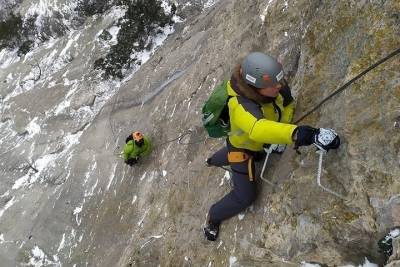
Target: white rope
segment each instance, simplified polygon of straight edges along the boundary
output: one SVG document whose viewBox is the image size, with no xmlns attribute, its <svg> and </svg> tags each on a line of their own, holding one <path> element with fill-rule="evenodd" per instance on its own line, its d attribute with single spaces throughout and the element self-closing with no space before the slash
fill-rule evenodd
<svg viewBox="0 0 400 267">
<path fill-rule="evenodd" d="M 260 176 L 261 179 L 266 182 L 272 186 L 275 186 L 271 181 L 267 180 L 264 176 L 266 166 L 269 156 L 272 152 L 276 145 L 270 145 L 269 148 L 264 148 L 264 150 L 266 153 L 266 155 L 263 166 Z"/>
<path fill-rule="evenodd" d="M 326 187 L 321 184 L 321 178 L 322 168 L 323 156 L 328 152 L 324 151 L 326 150 L 320 149 L 315 152 L 320 155 L 319 157 L 319 161 L 317 175 L 317 182 L 318 186 L 320 186 L 323 190 L 332 194 L 344 200 L 346 200 L 347 199 L 343 196 Z"/>
</svg>

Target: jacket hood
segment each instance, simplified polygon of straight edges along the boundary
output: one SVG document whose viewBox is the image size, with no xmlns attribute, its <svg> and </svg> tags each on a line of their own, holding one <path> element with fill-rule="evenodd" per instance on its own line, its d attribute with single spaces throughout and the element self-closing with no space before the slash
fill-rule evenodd
<svg viewBox="0 0 400 267">
<path fill-rule="evenodd" d="M 256 91 L 258 90 L 245 83 L 240 74 L 240 65 L 237 65 L 234 70 L 230 81 L 232 88 L 238 95 L 245 97 L 260 104 L 270 103 L 274 101 L 276 99 L 275 98 L 263 96 Z"/>
</svg>

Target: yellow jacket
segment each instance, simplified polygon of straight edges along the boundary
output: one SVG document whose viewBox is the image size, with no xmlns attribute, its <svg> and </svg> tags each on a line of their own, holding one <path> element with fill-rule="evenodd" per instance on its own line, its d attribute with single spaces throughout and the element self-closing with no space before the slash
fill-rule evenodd
<svg viewBox="0 0 400 267">
<path fill-rule="evenodd" d="M 231 96 L 228 103 L 229 110 L 231 131 L 228 138 L 230 142 L 234 147 L 246 149 L 253 151 L 258 151 L 262 150 L 264 144 L 293 144 L 292 135 L 297 126 L 290 123 L 292 119 L 294 110 L 294 105 L 293 101 L 284 107 L 283 102 L 283 97 L 279 94 L 277 98 L 273 102 L 260 104 L 247 98 L 237 94 L 233 89 L 229 81 L 227 87 L 228 95 Z"/>
</svg>

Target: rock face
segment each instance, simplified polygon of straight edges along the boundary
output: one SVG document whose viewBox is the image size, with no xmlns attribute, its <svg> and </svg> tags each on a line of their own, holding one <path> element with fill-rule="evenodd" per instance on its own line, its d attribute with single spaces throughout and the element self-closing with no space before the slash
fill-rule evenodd
<svg viewBox="0 0 400 267">
<path fill-rule="evenodd" d="M 400 266 L 400 250 L 399 252 L 400 246 L 400 239 L 395 239 L 393 242 L 393 251 L 392 256 L 389 258 L 388 262 L 387 267 L 391 267 Z"/>
<path fill-rule="evenodd" d="M 145 64 L 132 76 L 118 84 L 117 90 L 112 83 L 97 87 L 100 81 L 87 72 L 97 55 L 90 56 L 91 46 L 81 51 L 71 48 L 71 60 L 61 64 L 69 69 L 43 70 L 41 80 L 21 87 L 21 94 L 12 96 L 12 79 L 30 74 L 29 66 L 16 63 L 0 73 L 2 104 L 1 130 L 15 136 L 23 145 L 13 145 L 2 140 L 0 154 L 2 178 L 0 182 L 0 258 L 6 266 L 24 263 L 62 264 L 66 266 L 258 266 L 298 266 L 302 261 L 323 263 L 329 266 L 362 263 L 367 256 L 371 262 L 382 264 L 382 258 L 377 252 L 376 242 L 388 229 L 400 224 L 400 127 L 400 61 L 398 55 L 370 72 L 305 119 L 299 124 L 333 128 L 341 135 L 342 144 L 339 150 L 329 152 L 323 161 L 322 184 L 344 196 L 343 200 L 321 189 L 316 183 L 318 156 L 313 148 L 303 148 L 300 156 L 290 148 L 282 155 L 272 155 L 268 163 L 267 176 L 277 185 L 273 187 L 259 180 L 259 195 L 254 205 L 242 214 L 223 222 L 218 242 L 209 242 L 204 239 L 202 229 L 209 207 L 231 189 L 223 170 L 204 167 L 204 159 L 223 145 L 223 140 L 208 139 L 201 125 L 200 110 L 206 98 L 217 83 L 229 77 L 234 66 L 250 51 L 267 52 L 281 60 L 297 102 L 296 114 L 298 118 L 347 81 L 381 58 L 400 47 L 400 5 L 398 1 L 294 1 L 219 1 L 201 13 L 187 18 Z M 126 136 L 133 130 L 140 130 L 153 140 L 155 150 L 132 169 L 115 155 L 120 151 Z M 33 54 L 34 59 L 46 60 L 46 49 Z M 86 30 L 85 34 L 92 36 L 100 31 L 100 25 Z M 66 99 L 65 108 L 60 111 L 56 105 Z M 50 71 L 54 80 L 45 80 Z M 72 33 L 70 39 L 82 40 Z M 99 101 L 105 104 L 97 110 Z"/>
</svg>

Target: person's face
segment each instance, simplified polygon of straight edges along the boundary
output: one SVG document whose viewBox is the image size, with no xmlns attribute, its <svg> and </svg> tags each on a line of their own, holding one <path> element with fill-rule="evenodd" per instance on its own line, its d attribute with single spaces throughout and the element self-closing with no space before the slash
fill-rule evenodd
<svg viewBox="0 0 400 267">
<path fill-rule="evenodd" d="M 277 97 L 279 93 L 279 92 L 282 87 L 281 83 L 277 83 L 277 84 L 264 88 L 260 89 L 257 90 L 260 95 L 267 97 Z"/>
</svg>

